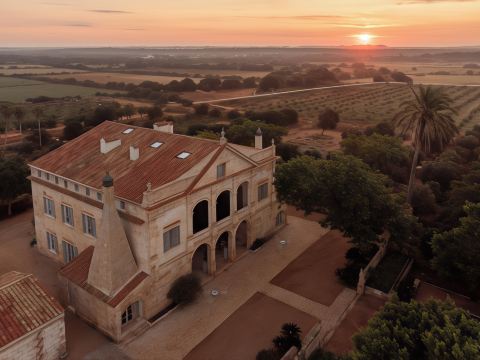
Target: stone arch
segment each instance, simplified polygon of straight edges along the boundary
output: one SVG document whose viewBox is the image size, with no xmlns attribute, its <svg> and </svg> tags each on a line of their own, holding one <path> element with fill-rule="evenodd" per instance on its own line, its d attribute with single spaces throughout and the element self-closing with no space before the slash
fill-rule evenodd
<svg viewBox="0 0 480 360">
<path fill-rule="evenodd" d="M 235 233 L 235 244 L 236 254 L 237 256 L 248 249 L 249 241 L 248 242 L 249 232 L 249 226 L 250 226 L 247 220 L 243 220 L 238 226 Z"/>
<path fill-rule="evenodd" d="M 217 222 L 230 216 L 230 210 L 231 194 L 230 190 L 225 190 L 219 194 L 216 200 L 216 220 Z"/>
<path fill-rule="evenodd" d="M 192 214 L 192 220 L 193 234 L 197 233 L 209 227 L 209 204 L 208 200 L 203 200 L 198 202 L 193 209 Z"/>
<path fill-rule="evenodd" d="M 209 263 L 210 263 L 209 259 L 210 255 L 210 247 L 208 243 L 203 243 L 197 247 L 192 256 L 191 262 L 192 266 L 192 273 L 203 274 L 208 274 L 211 272 Z"/>
<path fill-rule="evenodd" d="M 248 181 L 246 181 L 239 185 L 237 189 L 236 197 L 237 203 L 237 208 L 236 210 L 238 211 L 248 206 L 248 195 L 249 185 Z"/>
</svg>

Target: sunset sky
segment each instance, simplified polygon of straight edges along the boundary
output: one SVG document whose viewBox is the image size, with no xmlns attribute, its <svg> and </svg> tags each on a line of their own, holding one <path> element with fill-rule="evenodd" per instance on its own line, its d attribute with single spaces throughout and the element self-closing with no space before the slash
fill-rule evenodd
<svg viewBox="0 0 480 360">
<path fill-rule="evenodd" d="M 223 45 L 255 46 L 270 45 L 313 45 L 317 46 L 346 45 L 366 43 L 383 44 L 390 46 L 447 46 L 480 45 L 480 1 L 470 0 L 247 0 L 175 0 L 44 0 L 0 0 L 0 46 L 64 46 Z"/>
</svg>

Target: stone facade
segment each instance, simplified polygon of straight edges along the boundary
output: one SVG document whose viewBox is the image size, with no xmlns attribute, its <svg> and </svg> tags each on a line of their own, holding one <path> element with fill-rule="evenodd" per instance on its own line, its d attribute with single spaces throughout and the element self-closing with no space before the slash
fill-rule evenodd
<svg viewBox="0 0 480 360">
<path fill-rule="evenodd" d="M 220 148 L 202 159 L 175 180 L 153 189 L 148 183 L 140 204 L 124 198 L 115 197 L 114 203 L 120 217 L 122 226 L 134 257 L 138 272 L 145 272 L 148 276 L 117 303 L 112 304 L 112 296 L 106 301 L 104 295 L 113 296 L 105 293 L 98 296 L 98 288 L 93 291 L 91 284 L 79 286 L 64 278 L 66 299 L 76 312 L 118 342 L 126 336 L 131 325 L 122 326 L 122 315 L 132 310 L 138 319 L 150 319 L 170 304 L 166 296 L 172 282 L 179 277 L 192 272 L 203 273 L 202 277 L 212 276 L 228 262 L 235 261 L 256 239 L 267 237 L 282 226 L 285 221 L 284 207 L 277 201 L 273 181 L 276 159 L 274 146 L 263 149 L 258 149 L 229 144 L 222 138 Z M 72 244 L 74 255 L 80 254 L 89 247 L 96 246 L 102 233 L 102 212 L 105 206 L 105 188 L 94 188 L 75 181 L 75 177 L 69 178 L 60 176 L 32 163 L 31 174 L 37 245 L 39 251 L 60 262 L 71 260 L 63 243 Z M 95 219 L 95 234 L 85 234 L 83 214 Z M 62 216 L 62 204 L 72 208 L 73 222 Z M 55 212 L 45 210 L 45 199 L 50 199 Z M 47 238 L 53 234 L 57 244 L 55 250 Z M 203 229 L 198 230 L 201 222 L 209 224 Z M 171 234 L 173 240 L 166 240 Z M 134 308 L 128 307 L 137 302 Z"/>
<path fill-rule="evenodd" d="M 4 348 L 0 349 L 0 359 L 5 360 L 28 360 L 32 359 L 57 360 L 66 355 L 66 343 L 65 334 L 64 315 L 62 315 L 33 332 L 24 337 L 19 339 L 8 346 Z"/>
</svg>

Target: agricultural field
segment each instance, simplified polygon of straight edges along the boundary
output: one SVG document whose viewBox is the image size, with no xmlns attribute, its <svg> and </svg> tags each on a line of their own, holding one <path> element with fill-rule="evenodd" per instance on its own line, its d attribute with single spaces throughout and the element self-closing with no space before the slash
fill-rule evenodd
<svg viewBox="0 0 480 360">
<path fill-rule="evenodd" d="M 148 71 L 159 71 L 166 72 L 183 74 L 187 74 L 190 76 L 197 77 L 218 76 L 222 77 L 227 76 L 240 76 L 243 78 L 252 77 L 256 77 L 261 78 L 271 72 L 269 71 L 258 71 L 236 70 L 227 70 L 205 69 L 179 68 L 163 68 L 149 68 Z"/>
<path fill-rule="evenodd" d="M 81 70 L 74 70 L 65 68 L 61 68 L 42 66 L 26 66 L 15 68 L 9 68 L 9 66 L 5 66 L 0 65 L 0 75 L 10 76 L 13 75 L 41 75 L 55 73 L 77 73 L 84 72 Z"/>
<path fill-rule="evenodd" d="M 77 86 L 58 84 L 53 84 L 37 81 L 11 77 L 4 77 L 0 76 L 0 101 L 17 103 L 24 102 L 27 98 L 31 98 L 41 96 L 45 96 L 55 98 L 70 96 L 80 96 L 85 97 L 94 96 L 98 91 L 114 93 L 114 91 Z"/>
<path fill-rule="evenodd" d="M 49 78 L 56 79 L 63 79 L 74 78 L 79 81 L 90 80 L 98 83 L 105 84 L 109 82 L 117 82 L 132 83 L 137 85 L 145 81 L 151 81 L 156 82 L 162 84 L 166 84 L 174 80 L 178 80 L 179 81 L 184 79 L 184 77 L 165 76 L 145 75 L 141 75 L 125 73 L 92 72 L 82 72 L 84 73 L 50 75 Z M 192 78 L 192 80 L 198 83 L 202 78 Z"/>
<path fill-rule="evenodd" d="M 404 85 L 396 84 L 370 84 L 366 85 L 324 89 L 286 94 L 226 101 L 214 103 L 222 106 L 236 108 L 240 110 L 251 110 L 256 111 L 279 110 L 285 108 L 291 108 L 299 112 L 300 122 L 299 126 L 291 129 L 285 140 L 299 145 L 304 149 L 314 149 L 322 151 L 331 150 L 338 147 L 341 132 L 350 128 L 364 128 L 382 121 L 390 121 L 398 111 L 401 103 L 414 97 L 409 88 Z M 468 130 L 476 124 L 480 124 L 480 87 L 454 86 L 443 86 L 452 99 L 458 112 L 457 123 L 462 131 Z M 339 113 L 341 119 L 337 131 L 327 131 L 326 135 L 321 135 L 321 130 L 315 128 L 319 112 L 328 106 Z"/>
</svg>

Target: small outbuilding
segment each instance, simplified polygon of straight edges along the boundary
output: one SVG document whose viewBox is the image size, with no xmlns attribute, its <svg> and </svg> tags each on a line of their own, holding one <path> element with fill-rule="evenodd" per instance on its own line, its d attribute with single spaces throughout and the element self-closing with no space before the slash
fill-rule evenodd
<svg viewBox="0 0 480 360">
<path fill-rule="evenodd" d="M 5 360 L 42 359 L 42 360 L 57 359 L 66 356 L 66 344 L 64 314 L 64 310 L 57 300 L 50 296 L 33 275 L 13 271 L 0 276 L 0 359 Z"/>
</svg>

